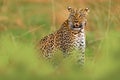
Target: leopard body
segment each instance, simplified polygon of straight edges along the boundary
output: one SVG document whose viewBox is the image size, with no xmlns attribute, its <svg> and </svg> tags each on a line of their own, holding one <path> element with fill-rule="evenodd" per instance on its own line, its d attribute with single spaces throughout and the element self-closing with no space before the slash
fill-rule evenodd
<svg viewBox="0 0 120 80">
<path fill-rule="evenodd" d="M 37 46 L 39 50 L 40 50 L 44 57 L 51 58 L 52 58 L 52 55 L 53 57 L 55 51 L 59 50 L 63 52 L 63 55 L 67 55 L 72 51 L 77 49 L 78 51 L 79 49 L 79 54 L 80 54 L 78 58 L 79 63 L 84 64 L 85 60 L 85 34 L 84 29 L 86 25 L 87 20 L 86 18 L 87 14 L 89 11 L 89 9 L 88 8 L 82 9 L 78 10 L 80 9 L 75 9 L 77 10 L 70 8 L 72 7 L 68 7 L 68 12 L 69 10 L 70 14 L 67 20 L 64 21 L 60 28 L 61 29 L 59 29 L 55 32 L 46 36 L 39 41 L 38 46 Z"/>
</svg>

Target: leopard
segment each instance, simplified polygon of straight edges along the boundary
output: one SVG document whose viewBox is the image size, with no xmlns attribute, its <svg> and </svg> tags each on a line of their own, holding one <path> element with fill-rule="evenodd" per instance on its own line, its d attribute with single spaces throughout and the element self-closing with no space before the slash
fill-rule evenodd
<svg viewBox="0 0 120 80">
<path fill-rule="evenodd" d="M 77 61 L 79 62 L 77 63 L 84 64 L 85 62 L 85 50 L 86 44 L 85 37 L 86 39 L 85 34 L 85 27 L 87 23 L 87 17 L 89 10 L 89 8 L 85 8 L 79 9 L 77 8 L 67 7 L 68 13 L 69 11 L 69 15 L 68 17 L 62 24 L 60 28 L 56 31 L 46 36 L 39 40 L 38 44 L 37 45 L 37 49 L 41 51 L 42 55 L 46 58 L 50 59 L 51 58 L 55 55 L 55 51 L 60 50 L 63 54 L 65 56 L 69 55 L 73 50 L 77 50 L 79 51 L 79 55 Z"/>
</svg>

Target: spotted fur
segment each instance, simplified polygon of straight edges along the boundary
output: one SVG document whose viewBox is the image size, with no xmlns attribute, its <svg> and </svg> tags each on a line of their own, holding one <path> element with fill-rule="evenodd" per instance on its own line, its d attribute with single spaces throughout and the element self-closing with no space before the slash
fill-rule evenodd
<svg viewBox="0 0 120 80">
<path fill-rule="evenodd" d="M 74 9 L 70 7 L 68 7 L 68 11 L 70 12 L 68 19 L 66 20 L 65 21 L 57 31 L 53 33 L 48 35 L 49 36 L 46 36 L 39 41 L 38 46 L 37 46 L 40 51 L 41 49 L 41 51 L 43 55 L 44 56 L 48 58 L 51 58 L 54 54 L 55 51 L 58 50 L 62 51 L 64 55 L 67 55 L 72 51 L 76 49 L 79 50 L 79 55 L 80 53 L 78 60 L 80 63 L 84 64 L 85 60 L 85 37 L 84 28 L 86 25 L 87 20 L 86 18 L 87 14 L 89 11 L 89 9 L 88 8 L 82 9 Z"/>
</svg>

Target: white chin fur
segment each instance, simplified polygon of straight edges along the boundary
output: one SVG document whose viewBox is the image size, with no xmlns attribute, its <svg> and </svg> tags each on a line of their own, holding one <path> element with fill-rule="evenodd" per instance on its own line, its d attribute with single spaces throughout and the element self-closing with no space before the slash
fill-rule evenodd
<svg viewBox="0 0 120 80">
<path fill-rule="evenodd" d="M 73 30 L 80 30 L 82 28 L 73 28 Z"/>
</svg>

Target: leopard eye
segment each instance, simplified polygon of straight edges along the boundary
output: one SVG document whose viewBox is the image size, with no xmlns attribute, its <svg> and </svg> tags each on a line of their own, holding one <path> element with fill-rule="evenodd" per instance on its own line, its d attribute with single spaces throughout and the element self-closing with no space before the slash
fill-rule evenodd
<svg viewBox="0 0 120 80">
<path fill-rule="evenodd" d="M 78 17 L 82 18 L 80 17 L 85 17 L 85 14 L 79 14 L 81 15 Z"/>
<path fill-rule="evenodd" d="M 79 18 L 82 18 L 83 16 L 83 14 L 81 14 L 80 13 Z"/>
<path fill-rule="evenodd" d="M 75 18 L 74 14 L 73 16 L 72 14 L 71 16 Z"/>
</svg>

